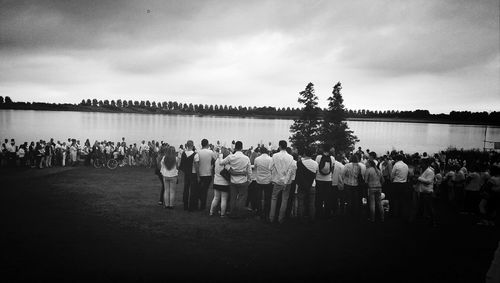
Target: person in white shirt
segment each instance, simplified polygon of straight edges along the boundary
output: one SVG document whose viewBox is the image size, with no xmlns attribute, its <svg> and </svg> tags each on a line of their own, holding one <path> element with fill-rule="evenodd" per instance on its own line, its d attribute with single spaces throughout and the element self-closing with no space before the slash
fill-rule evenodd
<svg viewBox="0 0 500 283">
<path fill-rule="evenodd" d="M 251 166 L 249 157 L 243 154 L 242 150 L 243 146 L 241 140 L 234 143 L 235 153 L 224 158 L 220 164 L 222 166 L 229 165 L 231 172 L 230 197 L 231 217 L 234 218 L 246 217 L 244 207 L 246 203 L 246 199 L 248 194 L 248 183 L 250 179 L 251 171 Z"/>
<path fill-rule="evenodd" d="M 213 169 L 212 163 L 216 160 L 217 156 L 209 147 L 209 143 L 207 139 L 203 139 L 201 142 L 202 148 L 197 154 L 199 155 L 199 192 L 198 197 L 200 204 L 200 210 L 205 210 L 206 208 L 207 197 L 208 189 L 212 180 L 212 167 Z"/>
<path fill-rule="evenodd" d="M 411 205 L 408 200 L 411 200 L 411 189 L 407 182 L 409 169 L 407 164 L 403 162 L 403 155 L 399 154 L 395 156 L 395 163 L 392 169 L 391 176 L 392 183 L 391 185 L 392 187 L 390 191 L 393 195 L 389 194 L 388 196 L 391 207 L 391 210 L 389 215 L 397 217 L 401 216 L 405 219 L 410 218 L 406 214 Z"/>
<path fill-rule="evenodd" d="M 163 199 L 163 203 L 165 208 L 172 209 L 174 208 L 175 198 L 175 193 L 178 175 L 178 167 L 179 159 L 176 154 L 175 147 L 171 146 L 167 148 L 165 155 L 161 160 L 161 167 L 160 172 L 163 178 L 164 194 Z"/>
<path fill-rule="evenodd" d="M 199 160 L 199 156 L 194 150 L 194 145 L 192 140 L 188 140 L 186 144 L 186 149 L 181 155 L 181 163 L 179 167 L 184 174 L 184 185 L 183 198 L 184 210 L 193 211 L 196 209 L 196 203 L 198 192 L 198 180 Z"/>
<path fill-rule="evenodd" d="M 221 218 L 227 217 L 226 216 L 227 203 L 230 189 L 229 185 L 229 181 L 224 178 L 220 173 L 225 167 L 221 165 L 221 161 L 229 155 L 229 150 L 224 147 L 220 148 L 221 153 L 218 156 L 217 160 L 215 161 L 214 176 L 214 186 L 213 184 L 214 192 L 214 198 L 213 198 L 210 210 L 210 214 L 212 217 L 215 213 L 215 210 L 220 201 L 220 214 Z M 228 170 L 230 168 L 225 168 Z"/>
<path fill-rule="evenodd" d="M 333 198 L 332 179 L 332 173 L 334 166 L 335 162 L 334 158 L 330 154 L 330 146 L 325 143 L 322 147 L 322 153 L 316 157 L 316 161 L 319 165 L 319 169 L 316 175 L 316 193 L 315 197 L 316 215 L 316 219 L 325 219 L 330 218 L 332 211 L 332 207 L 333 207 L 331 202 Z"/>
<path fill-rule="evenodd" d="M 278 223 L 283 223 L 286 212 L 287 206 L 290 190 L 289 179 L 291 176 L 290 172 L 292 169 L 293 157 L 286 152 L 287 142 L 282 139 L 279 143 L 279 147 L 280 151 L 272 156 L 271 169 L 273 189 L 271 200 L 271 204 L 269 216 L 269 221 L 272 222 L 275 220 L 276 208 L 277 204 L 278 196 L 281 193 L 282 200 L 278 218 Z"/>
<path fill-rule="evenodd" d="M 436 164 L 432 163 L 417 179 L 420 185 L 420 196 L 423 208 L 424 208 L 424 215 L 429 216 L 431 226 L 437 226 L 436 220 L 436 216 L 434 206 L 434 192 L 435 172 L 438 168 Z"/>
<path fill-rule="evenodd" d="M 259 148 L 261 155 L 255 158 L 254 165 L 256 175 L 256 194 L 260 204 L 263 197 L 264 203 L 263 209 L 261 209 L 261 219 L 265 220 L 269 219 L 269 216 L 273 186 L 271 182 L 271 167 L 272 158 L 268 154 L 268 149 L 263 146 Z"/>
<path fill-rule="evenodd" d="M 342 176 L 342 172 L 344 165 L 340 162 L 334 158 L 334 164 L 332 172 L 332 179 L 331 183 L 332 187 L 332 202 L 331 200 L 332 208 L 332 213 L 337 214 L 344 215 L 346 211 L 345 203 L 346 203 L 345 197 L 344 186 Z"/>
</svg>

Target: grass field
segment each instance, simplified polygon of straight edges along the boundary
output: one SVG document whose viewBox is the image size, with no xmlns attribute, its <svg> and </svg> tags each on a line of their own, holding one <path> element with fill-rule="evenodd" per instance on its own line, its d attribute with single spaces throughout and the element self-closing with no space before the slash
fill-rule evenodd
<svg viewBox="0 0 500 283">
<path fill-rule="evenodd" d="M 313 282 L 317 281 L 346 282 L 483 282 L 500 234 L 497 228 L 474 226 L 471 219 L 451 213 L 445 205 L 439 207 L 441 225 L 434 229 L 423 223 L 405 224 L 396 219 L 390 219 L 384 224 L 352 223 L 346 219 L 320 221 L 313 224 L 302 224 L 291 221 L 282 225 L 267 224 L 257 219 L 224 219 L 208 216 L 208 211 L 187 212 L 182 210 L 182 183 L 177 186 L 177 209 L 169 210 L 157 206 L 160 184 L 152 169 L 132 168 L 119 168 L 115 171 L 100 169 L 78 167 L 70 168 L 33 169 L 12 171 L 1 169 L 0 207 L 2 218 L 2 277 L 12 280 L 47 281 L 59 280 L 70 281 L 230 281 L 267 281 L 271 280 Z"/>
</svg>

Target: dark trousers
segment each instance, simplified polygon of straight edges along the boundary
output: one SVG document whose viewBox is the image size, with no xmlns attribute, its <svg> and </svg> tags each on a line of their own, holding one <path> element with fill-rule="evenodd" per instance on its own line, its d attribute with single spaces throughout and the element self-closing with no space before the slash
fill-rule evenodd
<svg viewBox="0 0 500 283">
<path fill-rule="evenodd" d="M 297 182 L 293 181 L 290 186 L 290 191 L 287 206 L 286 213 L 286 217 L 289 218 L 292 216 L 292 211 L 294 208 L 294 204 L 296 197 L 295 190 L 296 192 L 296 183 Z"/>
<path fill-rule="evenodd" d="M 331 193 L 332 198 L 331 202 L 332 214 L 343 215 L 345 214 L 345 201 L 346 203 L 345 196 L 345 192 L 344 190 L 340 190 L 338 186 L 332 186 L 332 195 Z"/>
<path fill-rule="evenodd" d="M 183 202 L 184 206 L 184 210 L 194 211 L 196 208 L 196 203 L 198 192 L 198 187 L 197 174 L 195 173 L 185 173 L 184 181 Z"/>
<path fill-rule="evenodd" d="M 164 183 L 163 175 L 162 177 L 161 173 L 160 173 L 155 174 L 159 177 L 161 183 L 160 198 L 159 200 L 163 205 L 164 201 L 164 194 L 165 190 Z"/>
<path fill-rule="evenodd" d="M 392 183 L 391 185 L 392 197 L 389 204 L 393 213 L 389 214 L 395 217 L 402 217 L 408 219 L 410 214 L 405 212 L 411 207 L 411 193 L 409 196 L 409 188 L 408 183 Z"/>
<path fill-rule="evenodd" d="M 256 199 L 259 207 L 257 208 L 260 212 L 261 210 L 261 215 L 263 219 L 269 219 L 269 215 L 270 211 L 271 201 L 273 186 L 270 182 L 270 184 L 260 184 L 256 183 Z M 264 200 L 263 203 L 263 209 L 262 206 L 262 199 Z"/>
<path fill-rule="evenodd" d="M 316 180 L 315 210 L 316 214 L 316 219 L 325 219 L 330 217 L 332 209 L 331 201 L 332 199 L 332 190 L 331 181 L 320 181 Z"/>
<path fill-rule="evenodd" d="M 252 181 L 248 186 L 248 196 L 246 202 L 246 207 L 249 207 L 255 210 L 257 205 L 256 202 L 257 196 L 256 185 L 256 181 Z"/>
<path fill-rule="evenodd" d="M 479 212 L 480 192 L 478 191 L 471 191 L 465 190 L 465 211 L 469 213 L 471 213 L 478 214 Z"/>
<path fill-rule="evenodd" d="M 354 186 L 344 185 L 344 189 L 346 193 L 348 196 L 348 215 L 354 219 L 355 219 L 359 220 L 361 215 L 362 203 L 362 197 L 361 190 L 359 186 Z"/>
<path fill-rule="evenodd" d="M 207 199 L 208 189 L 212 180 L 212 176 L 201 176 L 200 179 L 199 188 L 199 192 L 198 197 L 200 204 L 200 210 L 205 210 L 206 208 Z"/>
<path fill-rule="evenodd" d="M 422 203 L 423 208 L 424 216 L 429 219 L 431 225 L 436 223 L 436 215 L 434 205 L 434 197 L 432 193 L 420 193 L 420 196 Z"/>
</svg>

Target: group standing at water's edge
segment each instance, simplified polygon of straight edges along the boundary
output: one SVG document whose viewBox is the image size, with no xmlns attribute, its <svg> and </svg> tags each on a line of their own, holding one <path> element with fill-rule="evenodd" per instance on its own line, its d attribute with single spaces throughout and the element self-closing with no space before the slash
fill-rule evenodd
<svg viewBox="0 0 500 283">
<path fill-rule="evenodd" d="M 359 149 L 350 155 L 337 154 L 328 144 L 319 148 L 309 148 L 300 152 L 288 147 L 285 141 L 279 141 L 279 149 L 275 149 L 270 141 L 268 146 L 260 145 L 244 150 L 241 141 L 233 141 L 230 148 L 222 147 L 218 141 L 215 146 L 203 138 L 200 151 L 196 149 L 192 140 L 177 149 L 163 142 L 149 141 L 127 146 L 124 138 L 116 143 L 108 141 L 96 142 L 91 146 L 89 139 L 82 144 L 77 140 L 69 138 L 68 143 L 52 140 L 17 146 L 14 139 L 7 140 L 2 144 L 1 167 L 34 167 L 38 168 L 84 164 L 88 165 L 101 158 L 119 160 L 120 165 L 155 167 L 155 171 L 162 183 L 159 203 L 170 209 L 176 205 L 175 190 L 179 177 L 183 178 L 184 187 L 182 199 L 185 211 L 206 210 L 209 201 L 209 214 L 239 218 L 254 215 L 268 221 L 284 222 L 288 219 L 318 220 L 347 215 L 355 219 L 384 220 L 388 211 L 390 216 L 412 221 L 424 217 L 433 225 L 437 225 L 437 216 L 433 206 L 437 199 L 452 203 L 458 212 L 475 214 L 480 224 L 493 226 L 499 204 L 498 153 L 490 152 L 485 159 L 477 160 L 465 159 L 442 152 L 431 157 L 427 153 L 411 155 L 393 151 L 379 157 L 372 151 Z M 210 188 L 214 189 L 214 200 L 206 200 Z"/>
</svg>

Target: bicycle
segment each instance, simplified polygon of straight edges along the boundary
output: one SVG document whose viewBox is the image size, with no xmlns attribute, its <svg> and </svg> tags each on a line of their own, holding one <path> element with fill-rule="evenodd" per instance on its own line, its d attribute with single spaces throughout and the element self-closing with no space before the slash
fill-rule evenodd
<svg viewBox="0 0 500 283">
<path fill-rule="evenodd" d="M 106 167 L 111 170 L 113 170 L 117 168 L 119 163 L 119 160 L 114 158 L 109 158 L 111 159 L 105 158 L 107 157 L 102 155 L 100 156 L 99 156 L 93 160 L 93 166 L 98 169 L 101 168 Z"/>
</svg>

